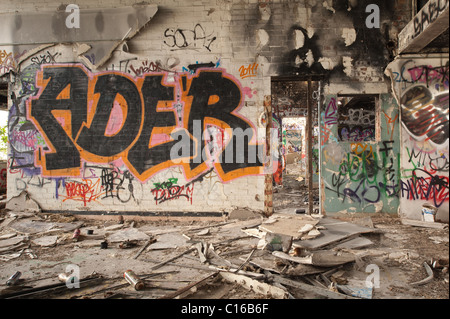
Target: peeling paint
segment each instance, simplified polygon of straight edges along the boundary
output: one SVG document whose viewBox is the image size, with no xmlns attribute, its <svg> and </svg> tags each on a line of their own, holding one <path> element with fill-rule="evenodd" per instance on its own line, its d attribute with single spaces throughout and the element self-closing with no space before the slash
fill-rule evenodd
<svg viewBox="0 0 450 319">
<path fill-rule="evenodd" d="M 319 63 L 321 63 L 323 68 L 326 70 L 332 70 L 336 67 L 337 63 L 330 58 L 325 58 L 323 57 L 319 59 Z"/>
<path fill-rule="evenodd" d="M 348 11 L 349 11 L 353 10 L 351 9 L 357 7 L 358 3 L 358 0 L 348 0 Z"/>
<path fill-rule="evenodd" d="M 270 39 L 269 35 L 264 29 L 261 29 L 257 30 L 257 38 L 259 43 L 258 46 L 259 47 L 261 48 L 268 44 L 268 43 Z"/>
<path fill-rule="evenodd" d="M 342 33 L 342 38 L 344 38 L 346 46 L 350 46 L 352 44 L 356 41 L 356 30 L 353 28 L 343 28 Z"/>
<path fill-rule="evenodd" d="M 336 13 L 336 11 L 332 6 L 332 1 L 326 0 L 323 3 L 323 7 L 330 11 L 334 13 Z M 331 3 L 331 4 L 329 3 L 330 1 Z"/>
<path fill-rule="evenodd" d="M 312 27 L 310 26 L 306 28 L 308 37 L 311 38 L 313 37 L 315 33 L 315 29 Z"/>
<path fill-rule="evenodd" d="M 313 53 L 311 50 L 309 50 L 306 55 L 306 57 L 305 61 L 308 65 L 308 67 L 311 67 L 312 65 L 315 61 Z"/>
<path fill-rule="evenodd" d="M 383 202 L 378 202 L 373 204 L 375 208 L 375 213 L 379 213 L 383 211 Z M 390 200 L 389 203 L 391 202 Z"/>
<path fill-rule="evenodd" d="M 261 20 L 264 21 L 269 21 L 272 13 L 270 7 L 266 4 L 260 4 L 259 7 L 259 11 Z"/>
<path fill-rule="evenodd" d="M 345 74 L 350 77 L 352 75 L 353 71 L 353 66 L 352 61 L 353 63 L 353 58 L 346 56 L 342 58 L 344 59 L 343 60 L 344 72 Z"/>
<path fill-rule="evenodd" d="M 305 42 L 305 37 L 302 31 L 298 30 L 295 30 L 295 49 L 298 49 L 303 47 Z"/>
</svg>

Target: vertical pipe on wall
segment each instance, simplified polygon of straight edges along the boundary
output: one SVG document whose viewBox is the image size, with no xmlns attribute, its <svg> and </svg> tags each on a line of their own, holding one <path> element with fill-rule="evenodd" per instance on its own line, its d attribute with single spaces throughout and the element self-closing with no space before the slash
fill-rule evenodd
<svg viewBox="0 0 450 319">
<path fill-rule="evenodd" d="M 319 130 L 318 131 L 318 168 L 319 174 L 318 178 L 319 186 L 319 214 L 321 214 L 322 210 L 321 200 L 322 198 L 321 180 L 322 174 L 322 167 L 321 162 L 322 164 L 321 153 L 321 143 L 320 145 L 321 137 L 321 131 L 320 127 L 321 115 L 322 93 L 322 81 L 319 81 L 319 85 L 317 93 L 317 117 Z"/>
<path fill-rule="evenodd" d="M 307 156 L 308 162 L 307 166 L 308 174 L 308 214 L 312 214 L 313 210 L 313 175 L 312 162 L 313 130 L 312 115 L 311 94 L 312 96 L 311 87 L 311 80 L 309 77 L 308 81 L 307 98 L 307 140 L 308 140 L 307 147 Z"/>
<path fill-rule="evenodd" d="M 269 162 L 265 164 L 265 177 L 264 200 L 264 211 L 266 218 L 272 215 L 274 211 L 273 206 L 273 164 L 271 147 L 272 147 L 271 141 L 272 115 L 272 107 L 271 96 L 265 96 L 264 103 L 264 111 L 266 119 L 266 148 L 265 150 L 266 154 L 266 158 Z"/>
</svg>

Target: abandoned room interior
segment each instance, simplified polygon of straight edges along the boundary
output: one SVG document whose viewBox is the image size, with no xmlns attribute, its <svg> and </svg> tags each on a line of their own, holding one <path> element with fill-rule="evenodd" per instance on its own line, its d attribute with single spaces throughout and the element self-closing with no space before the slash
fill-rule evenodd
<svg viewBox="0 0 450 319">
<path fill-rule="evenodd" d="M 0 136 L 1 173 L 0 230 L 0 299 L 62 299 L 261 300 L 253 308 L 225 307 L 220 311 L 237 314 L 270 312 L 263 300 L 294 299 L 449 299 L 449 82 L 449 0 L 232 0 L 73 1 L 37 0 L 32 2 L 0 1 Z M 213 311 L 190 303 L 173 311 L 192 314 Z"/>
</svg>

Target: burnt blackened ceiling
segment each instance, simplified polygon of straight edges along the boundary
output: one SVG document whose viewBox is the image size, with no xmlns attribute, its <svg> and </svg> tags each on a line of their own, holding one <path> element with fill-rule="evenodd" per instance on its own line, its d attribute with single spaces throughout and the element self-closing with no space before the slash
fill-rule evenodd
<svg viewBox="0 0 450 319">
<path fill-rule="evenodd" d="M 248 50 L 253 51 L 257 57 L 262 56 L 271 66 L 270 74 L 276 76 L 290 76 L 321 75 L 348 78 L 350 72 L 346 72 L 343 57 L 346 57 L 355 64 L 372 67 L 381 70 L 385 67 L 392 57 L 388 47 L 393 47 L 389 31 L 395 10 L 394 6 L 395 2 L 390 0 L 376 1 L 380 14 L 380 28 L 368 28 L 366 24 L 367 14 L 366 7 L 374 2 L 370 0 L 332 0 L 324 1 L 312 0 L 306 1 L 273 3 L 269 1 L 262 3 L 250 5 L 245 5 L 241 3 L 233 3 L 231 16 L 232 44 L 233 49 L 240 51 L 246 46 Z M 263 29 L 268 38 L 262 46 L 253 36 Z M 246 19 L 244 24 L 241 20 L 243 14 Z"/>
</svg>

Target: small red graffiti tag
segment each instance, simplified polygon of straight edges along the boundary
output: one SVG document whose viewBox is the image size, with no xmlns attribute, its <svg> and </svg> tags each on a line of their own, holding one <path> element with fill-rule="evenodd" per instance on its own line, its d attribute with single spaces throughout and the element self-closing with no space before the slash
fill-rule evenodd
<svg viewBox="0 0 450 319">
<path fill-rule="evenodd" d="M 83 201 L 85 207 L 88 202 L 94 201 L 105 193 L 101 192 L 103 191 L 99 178 L 95 183 L 89 179 L 83 179 L 83 182 L 75 182 L 77 181 L 69 182 L 65 182 L 66 194 L 65 199 L 62 201 L 70 200 Z"/>
</svg>

